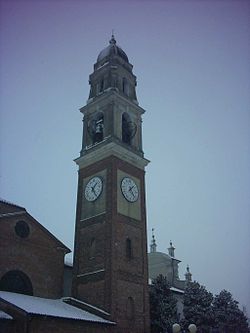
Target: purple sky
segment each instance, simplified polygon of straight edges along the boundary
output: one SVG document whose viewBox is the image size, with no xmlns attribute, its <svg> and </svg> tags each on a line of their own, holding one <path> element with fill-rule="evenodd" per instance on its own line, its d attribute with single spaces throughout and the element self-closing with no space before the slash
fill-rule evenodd
<svg viewBox="0 0 250 333">
<path fill-rule="evenodd" d="M 149 242 L 153 226 L 159 250 L 166 253 L 170 238 L 176 248 L 176 256 L 181 260 L 180 271 L 181 279 L 188 263 L 195 279 L 215 294 L 225 288 L 243 305 L 247 305 L 250 315 L 250 269 L 249 265 L 250 245 L 250 112 L 250 81 L 249 77 L 250 61 L 250 1 L 236 1 L 68 1 L 13 1 L 1 1 L 1 97 L 1 126 L 0 130 L 1 156 L 1 197 L 25 207 L 40 222 L 73 250 L 77 177 L 77 168 L 73 161 L 79 154 L 81 147 L 82 123 L 78 109 L 85 104 L 89 92 L 88 79 L 99 52 L 107 45 L 113 28 L 118 43 L 128 55 L 138 79 L 137 95 L 140 105 L 146 109 L 143 125 L 144 153 L 152 161 L 147 169 L 147 205 Z"/>
</svg>

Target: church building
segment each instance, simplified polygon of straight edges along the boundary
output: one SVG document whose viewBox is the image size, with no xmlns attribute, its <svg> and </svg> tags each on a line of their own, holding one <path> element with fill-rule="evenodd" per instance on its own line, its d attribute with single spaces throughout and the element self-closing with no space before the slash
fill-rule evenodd
<svg viewBox="0 0 250 333">
<path fill-rule="evenodd" d="M 181 280 L 179 276 L 179 265 L 182 261 L 175 257 L 175 248 L 173 245 L 172 241 L 170 241 L 170 245 L 168 249 L 168 253 L 161 252 L 157 251 L 157 247 L 156 240 L 154 234 L 154 229 L 152 229 L 152 238 L 150 246 L 150 251 L 148 254 L 148 261 L 149 283 L 151 286 L 153 279 L 157 278 L 159 275 L 163 275 L 167 280 L 171 291 L 173 295 L 177 301 L 177 313 L 179 318 L 182 319 L 184 318 L 183 309 L 184 295 L 184 291 L 188 283 L 192 281 L 192 275 L 190 271 L 189 266 L 187 266 L 184 280 Z"/>
<path fill-rule="evenodd" d="M 82 148 L 79 157 L 74 160 L 78 166 L 78 176 L 74 252 L 71 294 L 64 298 L 66 285 L 65 281 L 64 256 L 71 251 L 28 213 L 25 208 L 0 200 L 0 332 L 76 332 L 150 333 L 148 287 L 148 269 L 145 196 L 145 168 L 149 162 L 144 156 L 142 145 L 142 116 L 145 111 L 139 106 L 136 95 L 136 76 L 125 52 L 116 43 L 113 34 L 109 44 L 99 55 L 89 78 L 90 90 L 88 101 L 80 110 L 83 115 L 83 127 Z"/>
</svg>

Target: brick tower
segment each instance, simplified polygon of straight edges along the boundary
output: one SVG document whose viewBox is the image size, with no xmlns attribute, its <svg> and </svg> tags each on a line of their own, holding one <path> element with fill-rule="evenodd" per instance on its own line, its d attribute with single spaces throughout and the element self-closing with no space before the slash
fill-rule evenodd
<svg viewBox="0 0 250 333">
<path fill-rule="evenodd" d="M 72 290 L 73 296 L 102 309 L 110 314 L 110 319 L 117 323 L 116 332 L 149 333 L 148 273 L 147 255 L 146 218 L 145 195 L 145 167 L 149 162 L 144 157 L 142 146 L 142 115 L 144 111 L 138 104 L 136 94 L 136 78 L 132 71 L 133 66 L 129 62 L 127 55 L 117 44 L 113 34 L 109 45 L 99 54 L 92 73 L 89 78 L 90 88 L 89 98 L 86 105 L 79 110 L 83 113 L 83 136 L 82 149 L 79 157 L 75 161 L 79 167 L 74 256 L 73 283 Z"/>
</svg>

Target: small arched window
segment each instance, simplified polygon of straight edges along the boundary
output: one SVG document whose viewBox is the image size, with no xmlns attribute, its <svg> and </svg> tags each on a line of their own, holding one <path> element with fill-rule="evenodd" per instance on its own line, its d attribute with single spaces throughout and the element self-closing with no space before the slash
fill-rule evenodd
<svg viewBox="0 0 250 333">
<path fill-rule="evenodd" d="M 126 241 L 126 255 L 127 259 L 132 259 L 133 254 L 132 251 L 132 243 L 131 239 L 127 238 Z"/>
<path fill-rule="evenodd" d="M 17 270 L 13 270 L 8 272 L 4 275 L 3 276 L 0 281 L 0 290 L 5 291 L 23 294 L 29 295 L 33 296 L 33 287 L 31 281 L 27 275 L 21 271 Z"/>
<path fill-rule="evenodd" d="M 129 84 L 126 78 L 123 78 L 122 83 L 122 90 L 125 95 L 129 96 Z"/>
<path fill-rule="evenodd" d="M 96 239 L 94 238 L 92 238 L 90 242 L 89 254 L 89 258 L 92 259 L 95 257 L 96 247 Z"/>
<path fill-rule="evenodd" d="M 102 78 L 100 82 L 100 92 L 103 92 L 104 88 L 104 79 Z"/>
<path fill-rule="evenodd" d="M 134 301 L 132 297 L 128 297 L 127 304 L 127 318 L 132 321 L 134 321 L 135 317 L 135 308 Z"/>
</svg>

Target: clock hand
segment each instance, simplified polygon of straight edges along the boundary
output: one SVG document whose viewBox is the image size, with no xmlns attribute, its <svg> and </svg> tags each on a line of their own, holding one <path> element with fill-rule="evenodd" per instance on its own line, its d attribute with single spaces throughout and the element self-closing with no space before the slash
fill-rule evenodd
<svg viewBox="0 0 250 333">
<path fill-rule="evenodd" d="M 129 190 L 133 196 L 134 198 L 135 196 L 135 195 L 133 191 L 132 190 L 134 186 L 129 189 Z"/>
<path fill-rule="evenodd" d="M 96 195 L 96 193 L 94 189 L 94 187 L 91 187 L 92 192 Z"/>
<path fill-rule="evenodd" d="M 129 190 L 129 191 L 133 191 L 131 190 L 136 186 L 134 185 L 130 187 Z"/>
</svg>

